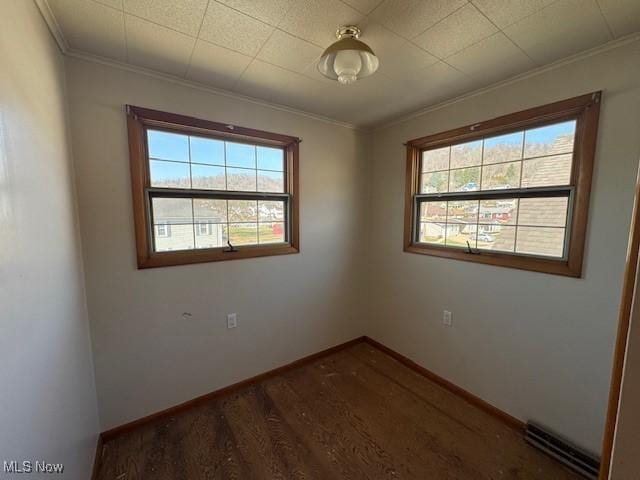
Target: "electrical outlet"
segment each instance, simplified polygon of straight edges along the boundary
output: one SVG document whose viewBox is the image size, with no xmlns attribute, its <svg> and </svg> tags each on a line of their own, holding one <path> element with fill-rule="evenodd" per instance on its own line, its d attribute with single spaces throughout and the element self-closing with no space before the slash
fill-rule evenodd
<svg viewBox="0 0 640 480">
<path fill-rule="evenodd" d="M 229 329 L 236 328 L 237 326 L 237 317 L 236 313 L 232 313 L 227 315 L 227 328 Z"/>
<path fill-rule="evenodd" d="M 443 312 L 442 323 L 447 326 L 452 326 L 452 315 L 451 311 L 445 310 Z"/>
</svg>

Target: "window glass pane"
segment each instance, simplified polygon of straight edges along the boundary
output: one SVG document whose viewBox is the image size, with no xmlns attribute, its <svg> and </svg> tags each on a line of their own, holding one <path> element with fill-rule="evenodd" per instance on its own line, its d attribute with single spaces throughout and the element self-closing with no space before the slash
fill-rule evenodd
<svg viewBox="0 0 640 480">
<path fill-rule="evenodd" d="M 482 168 L 482 179 L 481 190 L 487 190 L 506 189 L 519 188 L 520 184 L 521 162 L 510 162 L 484 166 Z"/>
<path fill-rule="evenodd" d="M 152 130 L 147 130 L 149 158 L 178 161 L 181 162 L 189 162 L 189 143 L 188 136 L 184 135 Z"/>
<path fill-rule="evenodd" d="M 489 164 L 507 162 L 521 159 L 522 155 L 524 132 L 513 133 L 484 139 L 484 145 L 483 164 Z"/>
<path fill-rule="evenodd" d="M 227 200 L 211 199 L 193 199 L 193 203 L 194 217 L 196 221 L 211 223 L 227 223 Z"/>
<path fill-rule="evenodd" d="M 446 228 L 446 232 L 445 245 L 449 247 L 466 247 L 476 248 L 476 236 L 477 224 L 466 224 L 458 222 L 447 223 Z"/>
<path fill-rule="evenodd" d="M 494 224 L 490 225 L 479 225 L 477 236 L 477 249 L 506 252 L 514 252 L 515 246 L 515 239 L 516 227 L 512 226 L 507 226 L 499 224 Z"/>
<path fill-rule="evenodd" d="M 257 201 L 253 200 L 228 200 L 228 222 L 256 222 L 258 218 L 257 207 Z"/>
<path fill-rule="evenodd" d="M 192 188 L 197 189 L 225 190 L 225 168 L 218 166 L 212 166 L 193 164 L 191 166 L 192 184 Z"/>
<path fill-rule="evenodd" d="M 565 228 L 539 227 L 525 227 L 517 226 L 516 253 L 522 253 L 536 255 L 559 257 L 563 256 Z"/>
<path fill-rule="evenodd" d="M 442 222 L 438 223 L 431 223 L 425 222 L 420 224 L 420 230 L 419 241 L 425 243 L 440 244 L 444 244 L 446 227 L 446 223 Z"/>
<path fill-rule="evenodd" d="M 226 166 L 249 168 L 256 169 L 256 147 L 252 145 L 242 144 L 238 143 L 226 142 Z"/>
<path fill-rule="evenodd" d="M 421 193 L 442 193 L 448 191 L 449 176 L 449 172 L 445 171 L 438 171 L 440 172 L 425 173 L 421 174 Z"/>
<path fill-rule="evenodd" d="M 192 224 L 171 224 L 169 230 L 169 234 L 165 236 L 155 235 L 154 241 L 155 247 L 155 251 L 161 252 L 164 251 L 189 250 L 194 248 L 194 228 Z"/>
<path fill-rule="evenodd" d="M 515 225 L 517 217 L 518 199 L 503 199 L 495 200 L 480 200 L 479 223 L 491 225 L 492 224 L 504 224 Z"/>
<path fill-rule="evenodd" d="M 236 223 L 234 224 L 228 224 L 228 230 L 229 240 L 232 245 L 236 246 L 240 245 L 257 244 L 257 223 Z"/>
<path fill-rule="evenodd" d="M 192 199 L 188 198 L 152 198 L 152 211 L 154 224 L 160 224 L 193 223 Z"/>
<path fill-rule="evenodd" d="M 227 185 L 227 190 L 236 191 L 256 191 L 256 170 L 252 170 L 239 168 L 232 168 L 226 167 Z"/>
<path fill-rule="evenodd" d="M 150 160 L 150 172 L 151 186 L 155 187 L 176 188 L 191 188 L 189 164 L 185 163 L 181 163 L 162 161 Z"/>
<path fill-rule="evenodd" d="M 553 155 L 563 153 L 571 152 L 573 149 L 576 121 L 569 121 L 543 127 L 526 130 L 525 135 L 524 158 L 528 158 L 546 155 Z"/>
<path fill-rule="evenodd" d="M 522 184 L 522 188 L 549 186 L 568 185 L 570 182 L 572 154 L 567 154 L 555 156 L 545 157 L 523 161 Z"/>
<path fill-rule="evenodd" d="M 429 172 L 441 170 L 447 170 L 449 167 L 449 157 L 450 147 L 446 147 L 433 150 L 424 151 L 422 154 L 422 172 Z"/>
<path fill-rule="evenodd" d="M 449 201 L 447 207 L 447 218 L 446 241 L 446 246 L 466 246 L 468 241 L 473 248 L 475 246 L 479 206 L 479 200 L 473 200 L 469 201 Z"/>
<path fill-rule="evenodd" d="M 456 168 L 480 165 L 482 160 L 482 140 L 478 140 L 474 141 L 456 145 L 451 147 L 451 157 L 450 168 Z"/>
<path fill-rule="evenodd" d="M 257 190 L 261 192 L 269 192 L 284 193 L 284 172 L 257 170 Z"/>
<path fill-rule="evenodd" d="M 452 201 L 448 202 L 447 219 L 448 223 L 456 222 L 471 223 L 477 223 L 478 219 L 479 200 L 466 200 L 464 201 Z"/>
<path fill-rule="evenodd" d="M 480 177 L 480 167 L 474 167 L 456 170 L 452 170 L 450 173 L 449 186 L 449 192 L 464 191 L 475 191 L 479 189 Z"/>
<path fill-rule="evenodd" d="M 258 220 L 261 222 L 280 222 L 284 221 L 284 201 L 258 201 Z"/>
<path fill-rule="evenodd" d="M 221 166 L 225 166 L 225 158 L 224 141 L 199 137 L 190 137 L 190 146 L 191 162 L 209 164 Z"/>
<path fill-rule="evenodd" d="M 210 223 L 200 223 L 195 225 L 196 229 L 195 242 L 195 248 L 201 249 L 204 248 L 215 248 L 227 246 L 226 228 L 226 224 Z"/>
<path fill-rule="evenodd" d="M 562 227 L 566 226 L 567 214 L 568 198 L 564 197 L 558 198 L 524 198 L 520 200 L 520 208 L 518 220 L 518 225 L 533 226 L 557 226 Z"/>
<path fill-rule="evenodd" d="M 276 243 L 281 243 L 285 241 L 285 224 L 282 222 L 275 222 L 271 223 L 259 223 L 259 244 Z"/>
<path fill-rule="evenodd" d="M 447 202 L 422 202 L 420 205 L 420 220 L 426 222 L 446 222 L 447 206 Z"/>
<path fill-rule="evenodd" d="M 267 170 L 284 171 L 284 152 L 282 149 L 265 147 L 258 146 L 256 149 L 257 157 L 257 169 Z"/>
</svg>

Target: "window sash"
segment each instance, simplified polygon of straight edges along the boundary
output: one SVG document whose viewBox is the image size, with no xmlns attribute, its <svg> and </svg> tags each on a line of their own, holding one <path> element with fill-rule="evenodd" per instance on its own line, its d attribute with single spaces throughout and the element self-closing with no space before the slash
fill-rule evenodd
<svg viewBox="0 0 640 480">
<path fill-rule="evenodd" d="M 269 244 L 272 245 L 291 245 L 291 195 L 288 193 L 265 193 L 205 190 L 189 189 L 148 187 L 146 190 L 146 213 L 148 220 L 148 232 L 152 241 L 152 245 L 153 251 L 157 254 L 167 253 L 156 250 L 155 237 L 153 234 L 154 222 L 152 204 L 152 199 L 157 198 L 209 199 L 214 200 L 245 200 L 266 201 L 264 200 L 281 201 L 284 203 L 284 242 Z M 238 245 L 233 245 L 235 249 L 244 248 L 264 247 L 265 244 L 258 244 Z M 200 250 L 222 250 L 229 247 L 214 247 Z M 184 251 L 189 252 L 189 249 Z M 195 225 L 195 219 L 193 221 Z"/>
<path fill-rule="evenodd" d="M 568 198 L 563 247 L 563 257 L 558 257 L 514 252 L 499 252 L 505 255 L 520 257 L 526 257 L 560 261 L 568 261 L 570 241 L 570 227 L 573 215 L 575 186 L 561 186 L 559 187 L 546 187 L 519 189 L 509 189 L 490 191 L 456 192 L 451 192 L 435 194 L 414 194 L 413 215 L 413 232 L 412 236 L 414 244 L 440 249 L 451 249 L 467 251 L 469 247 L 446 245 L 440 245 L 420 241 L 420 212 L 422 203 L 442 201 L 461 201 L 511 199 L 540 198 Z M 490 250 L 473 247 L 469 253 L 493 252 Z M 518 227 L 515 223 L 512 227 Z"/>
</svg>

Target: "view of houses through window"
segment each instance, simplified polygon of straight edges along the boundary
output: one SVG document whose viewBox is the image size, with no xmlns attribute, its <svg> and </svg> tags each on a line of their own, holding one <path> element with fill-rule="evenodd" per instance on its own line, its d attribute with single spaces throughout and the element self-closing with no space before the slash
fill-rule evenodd
<svg viewBox="0 0 640 480">
<path fill-rule="evenodd" d="M 430 150 L 422 152 L 418 201 L 418 241 L 422 243 L 560 258 L 565 256 L 565 241 L 569 211 L 569 189 L 555 189 L 570 185 L 576 121 L 568 121 Z"/>
<path fill-rule="evenodd" d="M 155 130 L 147 130 L 150 183 L 156 194 L 151 199 L 151 214 L 153 222 L 154 249 L 159 252 L 224 247 L 230 242 L 233 246 L 281 243 L 286 242 L 286 207 L 284 157 L 284 149 L 214 139 Z M 199 198 L 191 193 L 195 191 L 226 192 L 226 198 Z M 251 192 L 262 199 L 234 198 L 232 192 Z M 171 190 L 182 189 L 189 193 L 167 196 L 163 194 L 163 189 Z"/>
</svg>

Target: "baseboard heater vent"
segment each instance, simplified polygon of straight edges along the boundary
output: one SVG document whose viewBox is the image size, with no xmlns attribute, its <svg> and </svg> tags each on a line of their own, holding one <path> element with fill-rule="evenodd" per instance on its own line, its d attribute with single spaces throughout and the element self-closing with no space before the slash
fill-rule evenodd
<svg viewBox="0 0 640 480">
<path fill-rule="evenodd" d="M 600 463 L 598 459 L 550 433 L 534 423 L 528 422 L 526 426 L 525 436 L 525 440 L 532 445 L 558 460 L 585 477 L 589 479 L 597 480 L 598 476 Z"/>
</svg>

